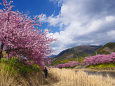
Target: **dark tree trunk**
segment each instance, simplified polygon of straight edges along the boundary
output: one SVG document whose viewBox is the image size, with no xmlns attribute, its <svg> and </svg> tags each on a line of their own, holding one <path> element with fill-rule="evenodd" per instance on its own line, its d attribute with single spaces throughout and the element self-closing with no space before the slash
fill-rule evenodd
<svg viewBox="0 0 115 86">
<path fill-rule="evenodd" d="M 7 60 L 9 57 L 9 51 L 7 50 L 4 51 L 7 53 Z"/>
<path fill-rule="evenodd" d="M 0 61 L 2 57 L 2 50 L 0 53 Z"/>
<path fill-rule="evenodd" d="M 4 45 L 2 42 L 1 47 L 0 56 L 0 60 L 3 56 L 2 53 Z"/>
</svg>

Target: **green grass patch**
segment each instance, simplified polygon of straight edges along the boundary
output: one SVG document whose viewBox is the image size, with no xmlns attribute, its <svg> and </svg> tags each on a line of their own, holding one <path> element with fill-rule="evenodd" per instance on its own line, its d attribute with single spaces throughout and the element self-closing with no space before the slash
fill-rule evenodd
<svg viewBox="0 0 115 86">
<path fill-rule="evenodd" d="M 96 69 L 94 68 L 99 69 L 106 69 L 111 68 L 109 69 L 114 68 L 115 68 L 115 63 L 106 63 L 102 64 L 92 65 L 88 66 L 88 68 L 93 68 Z"/>
<path fill-rule="evenodd" d="M 4 70 L 10 73 L 11 74 L 17 74 L 15 73 L 23 75 L 29 73 L 33 71 L 37 71 L 36 72 L 41 70 L 39 66 L 34 64 L 32 65 L 28 65 L 22 62 L 15 58 L 11 58 L 7 59 L 6 58 L 2 58 L 0 61 L 0 71 Z"/>
</svg>

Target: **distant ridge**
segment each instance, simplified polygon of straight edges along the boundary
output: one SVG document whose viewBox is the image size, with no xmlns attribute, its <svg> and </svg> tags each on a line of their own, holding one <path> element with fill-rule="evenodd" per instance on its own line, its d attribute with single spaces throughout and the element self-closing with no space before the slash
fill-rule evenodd
<svg viewBox="0 0 115 86">
<path fill-rule="evenodd" d="M 58 54 L 55 58 L 56 59 L 52 62 L 52 66 L 53 65 L 57 64 L 66 59 L 72 58 L 76 58 L 88 56 L 93 54 L 93 52 L 94 54 L 96 50 L 102 47 L 103 46 L 98 46 L 92 45 L 94 46 L 90 45 L 92 46 L 88 45 L 82 45 L 78 46 L 64 50 Z"/>
<path fill-rule="evenodd" d="M 84 57 L 98 54 L 110 54 L 111 52 L 115 52 L 115 42 L 108 42 L 110 43 L 106 43 L 106 44 L 102 46 L 92 45 L 82 45 L 71 48 L 64 50 L 61 52 L 56 56 L 55 57 L 55 58 L 52 63 L 52 65 L 56 65 L 64 62 L 68 62 L 68 60 L 71 61 L 72 60 L 76 60 L 77 58 L 82 59 L 84 59 Z"/>
<path fill-rule="evenodd" d="M 80 57 L 83 56 L 83 57 L 87 55 L 91 55 L 93 53 L 98 49 L 102 47 L 103 46 L 96 46 L 92 45 L 94 46 L 90 45 L 92 46 L 88 45 L 82 45 L 75 47 L 64 50 L 61 52 L 56 56 L 57 58 L 67 54 L 77 54 L 79 58 Z"/>
<path fill-rule="evenodd" d="M 100 54 L 110 54 L 111 52 L 115 52 L 115 42 L 110 42 L 106 44 L 97 50 L 96 50 L 94 54 L 97 54 L 95 53 Z"/>
</svg>

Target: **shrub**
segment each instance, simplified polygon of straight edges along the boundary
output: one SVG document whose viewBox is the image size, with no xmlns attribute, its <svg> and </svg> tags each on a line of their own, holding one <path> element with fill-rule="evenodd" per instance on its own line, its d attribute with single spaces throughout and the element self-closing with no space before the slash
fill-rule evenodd
<svg viewBox="0 0 115 86">
<path fill-rule="evenodd" d="M 17 58 L 13 58 L 5 59 L 7 58 L 2 58 L 0 61 L 0 70 L 2 66 L 5 65 L 4 68 L 4 70 L 9 72 L 10 73 L 18 73 L 23 74 L 30 73 L 32 71 L 39 71 L 40 69 L 41 68 L 37 65 L 36 64 L 30 65 L 24 64 L 26 63 L 20 62 Z"/>
</svg>

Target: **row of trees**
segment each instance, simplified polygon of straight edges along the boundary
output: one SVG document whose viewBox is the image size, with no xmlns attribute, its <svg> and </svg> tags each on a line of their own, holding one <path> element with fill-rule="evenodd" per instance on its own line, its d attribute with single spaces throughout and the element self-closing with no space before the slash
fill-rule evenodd
<svg viewBox="0 0 115 86">
<path fill-rule="evenodd" d="M 59 64 L 55 67 L 60 68 L 67 68 L 71 67 L 72 68 L 80 64 L 78 63 L 80 62 L 74 61 L 70 61 L 70 62 L 62 64 Z"/>
<path fill-rule="evenodd" d="M 50 43 L 55 40 L 50 36 L 48 38 L 47 33 L 47 31 L 39 29 L 38 27 L 40 26 L 39 17 L 34 17 L 33 19 L 24 14 L 21 13 L 17 11 L 12 11 L 12 9 L 13 5 L 11 5 L 12 1 L 8 2 L 6 1 L 8 0 L 3 0 L 3 4 L 5 8 L 4 9 L 0 9 L 0 60 L 3 56 L 2 53 L 4 50 L 8 54 L 8 58 L 11 58 L 13 56 L 18 56 L 25 57 L 32 62 L 41 66 L 43 66 L 43 58 L 51 53 L 50 47 Z"/>
<path fill-rule="evenodd" d="M 102 64 L 109 63 L 107 64 L 111 63 L 115 63 L 115 52 L 111 52 L 113 53 L 107 55 L 103 54 L 97 54 L 99 55 L 85 57 L 82 63 L 80 63 L 76 61 L 71 61 L 67 63 L 59 64 L 54 67 L 62 68 L 65 68 L 74 67 L 78 65 L 87 65 L 85 66 L 94 65 Z"/>
<path fill-rule="evenodd" d="M 84 61 L 85 64 L 88 65 L 93 65 L 107 63 L 114 63 L 115 61 L 115 52 L 112 53 L 107 55 L 103 55 L 105 54 L 102 55 L 102 54 L 99 55 L 86 57 Z"/>
</svg>

